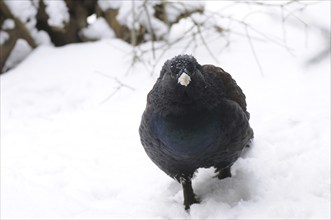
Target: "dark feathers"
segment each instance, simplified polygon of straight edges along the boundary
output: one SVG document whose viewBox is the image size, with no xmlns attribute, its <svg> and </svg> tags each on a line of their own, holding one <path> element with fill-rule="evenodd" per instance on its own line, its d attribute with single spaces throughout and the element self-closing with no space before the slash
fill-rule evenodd
<svg viewBox="0 0 331 220">
<path fill-rule="evenodd" d="M 253 132 L 249 124 L 249 114 L 246 109 L 245 95 L 232 77 L 221 68 L 210 65 L 200 65 L 193 56 L 185 55 L 178 55 L 164 64 L 159 77 L 153 88 L 148 95 L 146 108 L 143 114 L 139 131 L 142 143 L 147 154 L 157 166 L 170 176 L 182 183 L 184 194 L 184 203 L 186 208 L 197 201 L 194 195 L 191 185 L 191 179 L 197 168 L 215 167 L 220 179 L 230 175 L 230 168 L 240 155 L 241 151 L 253 137 Z"/>
</svg>

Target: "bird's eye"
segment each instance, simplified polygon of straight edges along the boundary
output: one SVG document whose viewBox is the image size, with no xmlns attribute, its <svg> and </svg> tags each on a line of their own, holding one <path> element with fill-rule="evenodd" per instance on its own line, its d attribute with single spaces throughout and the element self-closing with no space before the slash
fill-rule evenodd
<svg viewBox="0 0 331 220">
<path fill-rule="evenodd" d="M 178 68 L 174 65 L 170 65 L 172 66 L 170 68 L 172 73 L 175 74 L 178 72 L 177 69 Z"/>
<path fill-rule="evenodd" d="M 172 65 L 171 66 L 171 72 L 176 75 L 177 74 L 184 68 L 182 67 L 184 67 L 182 63 L 177 63 Z"/>
</svg>

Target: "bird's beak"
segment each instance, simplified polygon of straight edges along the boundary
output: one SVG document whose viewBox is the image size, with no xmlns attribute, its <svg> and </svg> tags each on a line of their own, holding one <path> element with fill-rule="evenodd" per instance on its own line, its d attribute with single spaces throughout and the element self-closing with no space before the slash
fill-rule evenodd
<svg viewBox="0 0 331 220">
<path fill-rule="evenodd" d="M 178 79 L 178 83 L 186 87 L 187 86 L 188 86 L 191 81 L 191 77 L 185 72 L 188 72 L 184 70 L 181 74 Z"/>
</svg>

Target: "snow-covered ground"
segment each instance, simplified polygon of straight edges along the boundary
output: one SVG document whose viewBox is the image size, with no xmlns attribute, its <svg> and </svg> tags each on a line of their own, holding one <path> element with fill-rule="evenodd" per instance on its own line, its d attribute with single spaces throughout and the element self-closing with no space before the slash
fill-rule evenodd
<svg viewBox="0 0 331 220">
<path fill-rule="evenodd" d="M 248 41 L 244 38 L 233 43 L 230 48 L 219 54 L 220 66 L 232 74 L 247 96 L 248 109 L 251 114 L 251 123 L 255 133 L 254 145 L 233 165 L 233 177 L 220 181 L 213 177 L 213 169 L 200 169 L 192 185 L 201 202 L 192 206 L 189 213 L 184 210 L 181 186 L 158 169 L 146 155 L 139 141 L 138 128 L 148 92 L 152 86 L 164 61 L 182 51 L 182 47 L 168 51 L 163 60 L 156 68 L 156 73 L 151 77 L 149 71 L 141 63 L 130 69 L 132 47 L 118 40 L 105 40 L 93 43 L 76 44 L 58 48 L 44 46 L 37 49 L 18 67 L 1 76 L 1 219 L 75 219 L 160 218 L 183 219 L 330 219 L 330 59 L 313 66 L 305 66 L 304 61 L 321 45 L 319 36 L 311 34 L 306 45 L 300 29 L 288 34 L 288 43 L 295 46 L 295 56 L 269 42 L 253 42 L 263 69 L 263 75 L 259 72 Z M 193 54 L 201 64 L 215 63 L 202 45 Z M 218 41 L 210 42 L 210 47 L 217 51 Z M 263 25 L 274 24 L 273 19 Z"/>
</svg>

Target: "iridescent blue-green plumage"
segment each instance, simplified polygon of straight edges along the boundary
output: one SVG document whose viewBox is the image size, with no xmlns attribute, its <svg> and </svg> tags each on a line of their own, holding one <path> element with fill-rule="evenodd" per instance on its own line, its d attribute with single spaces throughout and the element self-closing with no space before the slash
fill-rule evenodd
<svg viewBox="0 0 331 220">
<path fill-rule="evenodd" d="M 245 95 L 230 75 L 220 68 L 210 65 L 200 66 L 193 56 L 181 55 L 165 62 L 159 78 L 151 91 L 148 95 L 146 108 L 143 114 L 139 131 L 142 144 L 147 154 L 157 166 L 170 176 L 183 183 L 185 208 L 196 202 L 190 182 L 194 172 L 199 168 L 216 167 L 218 172 L 227 169 L 238 159 L 243 149 L 253 137 L 253 132 L 249 124 L 249 114 L 246 109 Z M 181 82 L 181 76 L 184 72 L 189 81 Z"/>
</svg>

